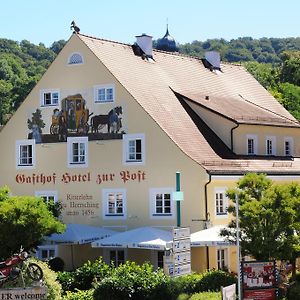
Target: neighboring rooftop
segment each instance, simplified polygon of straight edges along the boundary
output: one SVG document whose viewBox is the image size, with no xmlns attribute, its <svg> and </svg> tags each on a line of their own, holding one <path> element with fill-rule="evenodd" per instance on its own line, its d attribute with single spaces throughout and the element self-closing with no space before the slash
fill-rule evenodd
<svg viewBox="0 0 300 300">
<path fill-rule="evenodd" d="M 170 138 L 183 152 L 210 172 L 231 172 L 262 171 L 272 173 L 292 173 L 300 171 L 300 161 L 296 160 L 283 161 L 278 158 L 241 158 L 228 155 L 222 156 L 219 152 L 220 146 L 213 148 L 204 131 L 199 130 L 194 120 L 183 106 L 177 95 L 181 95 L 206 107 L 212 110 L 217 111 L 239 122 L 251 122 L 257 124 L 269 124 L 290 127 L 299 127 L 298 123 L 294 117 L 279 104 L 277 100 L 264 89 L 242 66 L 221 63 L 218 71 L 213 71 L 205 66 L 201 59 L 187 56 L 176 53 L 170 53 L 153 50 L 153 60 L 149 61 L 141 58 L 133 53 L 132 45 L 123 44 L 96 38 L 80 34 L 76 34 L 106 67 Z M 212 102 L 206 103 L 203 95 L 208 95 Z"/>
</svg>

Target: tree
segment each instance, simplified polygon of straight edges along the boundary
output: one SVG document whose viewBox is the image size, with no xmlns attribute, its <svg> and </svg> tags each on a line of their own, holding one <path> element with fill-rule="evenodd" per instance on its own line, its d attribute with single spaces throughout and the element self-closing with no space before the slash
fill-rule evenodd
<svg viewBox="0 0 300 300">
<path fill-rule="evenodd" d="M 48 208 L 46 203 L 40 198 L 31 196 L 10 196 L 10 190 L 6 187 L 0 189 L 0 238 L 1 242 L 0 251 L 0 258 L 4 259 L 19 250 L 21 246 L 28 251 L 36 247 L 42 243 L 44 236 L 47 236 L 53 233 L 62 233 L 66 226 L 56 219 L 52 213 Z"/>
<path fill-rule="evenodd" d="M 259 260 L 268 260 L 272 259 L 285 260 L 289 260 L 295 266 L 295 261 L 300 253 L 300 213 L 299 209 L 300 201 L 300 186 L 294 183 L 286 184 L 275 184 L 263 174 L 249 173 L 239 180 L 236 188 L 227 190 L 227 194 L 230 200 L 235 204 L 237 198 L 239 201 L 239 213 L 240 243 L 242 251 L 242 255 L 250 255 Z M 222 235 L 231 241 L 236 241 L 236 218 L 230 222 L 228 230 L 223 230 Z M 236 217 L 235 205 L 231 205 L 227 210 Z"/>
</svg>

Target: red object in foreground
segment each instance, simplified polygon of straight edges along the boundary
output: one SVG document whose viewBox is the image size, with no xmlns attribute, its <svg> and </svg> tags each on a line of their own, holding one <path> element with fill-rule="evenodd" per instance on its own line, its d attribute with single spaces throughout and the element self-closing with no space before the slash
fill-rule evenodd
<svg viewBox="0 0 300 300">
<path fill-rule="evenodd" d="M 276 289 L 262 289 L 260 290 L 244 290 L 244 295 L 243 299 L 246 300 L 276 300 Z"/>
</svg>

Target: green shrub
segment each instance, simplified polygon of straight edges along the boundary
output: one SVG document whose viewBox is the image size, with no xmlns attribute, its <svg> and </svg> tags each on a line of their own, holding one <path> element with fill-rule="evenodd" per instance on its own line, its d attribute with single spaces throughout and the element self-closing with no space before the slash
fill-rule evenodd
<svg viewBox="0 0 300 300">
<path fill-rule="evenodd" d="M 226 272 L 219 270 L 209 270 L 202 274 L 201 273 L 202 277 L 195 285 L 195 290 L 192 292 L 196 292 L 215 291 L 215 292 L 220 291 L 222 285 L 223 286 L 227 286 L 232 284 L 237 283 L 237 279 L 232 275 Z"/>
<path fill-rule="evenodd" d="M 54 271 L 56 272 L 63 271 L 64 269 L 64 265 L 65 265 L 63 260 L 59 257 L 55 257 L 51 259 L 48 262 L 49 267 Z"/>
<path fill-rule="evenodd" d="M 80 290 L 73 292 L 69 292 L 69 290 L 63 298 L 63 300 L 93 300 L 93 295 L 94 291 L 92 288 L 91 290 L 87 290 L 81 291 Z"/>
<path fill-rule="evenodd" d="M 287 297 L 288 300 L 293 300 L 300 299 L 300 283 L 298 282 L 296 282 L 290 286 L 288 290 Z"/>
<path fill-rule="evenodd" d="M 73 272 L 63 272 L 59 273 L 58 277 L 59 281 L 62 285 L 64 291 L 75 291 L 75 289 L 84 290 L 88 290 L 92 288 L 94 283 L 98 280 L 100 280 L 105 277 L 111 273 L 112 267 L 103 262 L 101 257 L 93 263 L 89 261 L 82 266 L 77 269 Z"/>
<path fill-rule="evenodd" d="M 35 261 L 37 260 L 33 261 L 36 263 L 42 268 L 43 272 L 43 280 L 46 286 L 47 286 L 48 292 L 47 300 L 61 300 L 62 287 L 61 286 L 57 279 L 57 275 L 54 271 L 50 269 L 47 263 L 40 261 Z"/>
<path fill-rule="evenodd" d="M 194 294 L 188 299 L 191 300 L 221 300 L 222 298 L 221 293 L 213 292 L 205 292 L 201 293 Z"/>
<path fill-rule="evenodd" d="M 197 293 L 192 295 L 184 294 L 179 295 L 179 297 L 175 300 L 221 300 L 222 298 L 221 294 L 217 292 L 204 292 L 202 293 Z"/>
<path fill-rule="evenodd" d="M 127 262 L 114 269 L 110 276 L 105 278 L 98 283 L 95 290 L 94 295 L 94 300 L 124 300 L 128 299 L 132 300 L 153 299 L 169 299 L 168 281 L 171 280 L 160 270 L 153 272 L 153 266 L 147 263 L 140 266 L 133 262 Z"/>
<path fill-rule="evenodd" d="M 295 281 L 300 282 L 300 273 L 297 272 L 295 276 Z"/>
</svg>

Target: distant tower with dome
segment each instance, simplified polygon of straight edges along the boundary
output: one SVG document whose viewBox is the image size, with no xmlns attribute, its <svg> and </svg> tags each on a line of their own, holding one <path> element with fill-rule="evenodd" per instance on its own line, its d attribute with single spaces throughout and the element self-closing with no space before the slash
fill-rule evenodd
<svg viewBox="0 0 300 300">
<path fill-rule="evenodd" d="M 178 47 L 177 46 L 174 38 L 169 34 L 168 25 L 167 23 L 167 29 L 165 34 L 163 38 L 159 39 L 158 39 L 156 47 L 156 49 L 171 52 L 176 52 L 178 51 Z"/>
</svg>

